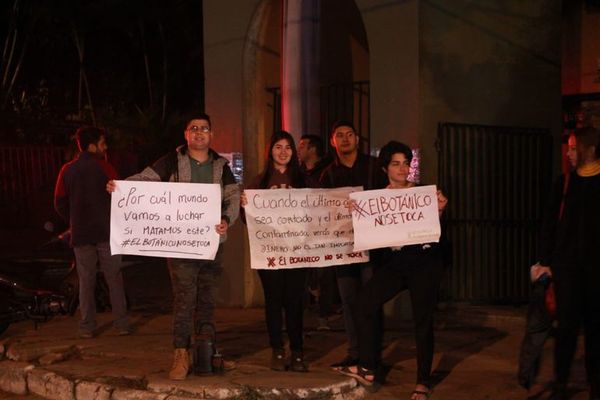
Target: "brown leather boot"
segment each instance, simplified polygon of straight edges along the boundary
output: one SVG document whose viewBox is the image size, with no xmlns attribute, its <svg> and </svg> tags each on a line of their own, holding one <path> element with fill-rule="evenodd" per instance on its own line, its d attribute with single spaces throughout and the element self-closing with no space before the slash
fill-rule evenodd
<svg viewBox="0 0 600 400">
<path fill-rule="evenodd" d="M 172 367 L 169 373 L 169 378 L 173 380 L 184 380 L 189 372 L 190 358 L 187 349 L 183 348 L 177 348 L 174 352 L 174 356 L 173 363 Z"/>
</svg>

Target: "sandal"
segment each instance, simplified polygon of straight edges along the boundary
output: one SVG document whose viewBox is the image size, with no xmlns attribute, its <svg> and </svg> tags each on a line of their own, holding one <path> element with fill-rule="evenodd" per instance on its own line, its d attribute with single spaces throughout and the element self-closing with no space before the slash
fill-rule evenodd
<svg viewBox="0 0 600 400">
<path fill-rule="evenodd" d="M 336 370 L 342 374 L 353 378 L 357 380 L 361 384 L 364 386 L 373 386 L 375 382 L 375 375 L 373 370 L 366 369 L 358 365 L 351 366 L 343 366 Z M 356 372 L 351 371 L 352 367 L 356 369 Z M 367 377 L 371 377 L 370 379 Z"/>
<path fill-rule="evenodd" d="M 426 391 L 420 390 L 413 390 L 411 395 L 410 400 L 426 400 L 430 398 L 431 394 L 431 390 Z"/>
</svg>

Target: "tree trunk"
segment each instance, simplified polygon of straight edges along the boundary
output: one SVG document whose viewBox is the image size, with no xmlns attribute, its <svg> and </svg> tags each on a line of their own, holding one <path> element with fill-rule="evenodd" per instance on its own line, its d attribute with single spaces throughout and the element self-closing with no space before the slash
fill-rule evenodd
<svg viewBox="0 0 600 400">
<path fill-rule="evenodd" d="M 162 105 L 161 122 L 164 124 L 166 116 L 167 99 L 168 83 L 168 79 L 167 68 L 168 64 L 167 55 L 167 46 L 162 23 L 159 20 L 158 25 L 159 31 L 163 53 L 162 68 L 163 66 L 163 82 L 162 101 Z"/>
<path fill-rule="evenodd" d="M 83 85 L 85 88 L 88 101 L 88 104 L 90 108 L 93 126 L 97 126 L 95 112 L 92 101 L 89 85 L 86 74 L 83 61 L 84 61 L 84 45 L 83 38 L 80 38 L 78 31 L 74 24 L 72 24 L 72 29 L 74 42 L 78 53 L 79 58 L 80 70 L 80 93 L 79 95 L 81 99 L 81 83 L 83 80 Z M 81 108 L 81 104 L 79 104 L 79 115 L 81 116 L 82 112 Z"/>
<path fill-rule="evenodd" d="M 149 107 L 153 109 L 154 103 L 153 90 L 152 86 L 152 82 L 150 72 L 149 59 L 146 47 L 145 38 L 145 32 L 143 24 L 143 20 L 140 18 L 138 21 L 138 25 L 139 27 L 144 61 L 146 76 L 148 92 L 149 100 Z"/>
</svg>

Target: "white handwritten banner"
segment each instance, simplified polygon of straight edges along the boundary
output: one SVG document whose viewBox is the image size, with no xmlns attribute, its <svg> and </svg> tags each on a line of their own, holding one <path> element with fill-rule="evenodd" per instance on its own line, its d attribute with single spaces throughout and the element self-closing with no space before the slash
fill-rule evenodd
<svg viewBox="0 0 600 400">
<path fill-rule="evenodd" d="M 434 242 L 438 242 L 441 232 L 437 202 L 436 185 L 403 189 L 385 189 L 351 193 L 349 197 L 355 201 L 355 209 L 352 214 L 354 231 L 354 251 L 360 251 L 377 248 Z"/>
<path fill-rule="evenodd" d="M 285 189 L 245 190 L 248 202 L 245 208 L 251 252 L 251 268 L 256 269 L 275 269 L 309 267 L 319 267 L 348 264 L 369 261 L 368 252 L 353 252 L 353 239 L 352 218 L 347 208 L 348 196 L 352 191 L 363 189 L 346 187 L 335 189 Z"/>
<path fill-rule="evenodd" d="M 193 259 L 214 259 L 219 245 L 219 236 L 214 227 L 221 222 L 221 190 L 218 184 L 177 183 L 130 181 L 116 181 L 116 190 L 112 193 L 111 204 L 111 219 L 110 242 L 112 254 L 124 254 Z"/>
</svg>

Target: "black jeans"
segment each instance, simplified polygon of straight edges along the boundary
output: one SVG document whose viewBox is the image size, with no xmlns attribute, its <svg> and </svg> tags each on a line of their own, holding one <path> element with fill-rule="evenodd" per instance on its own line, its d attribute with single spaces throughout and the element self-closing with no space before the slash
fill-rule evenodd
<svg viewBox="0 0 600 400">
<path fill-rule="evenodd" d="M 411 246 L 394 252 L 382 267 L 378 268 L 373 277 L 360 291 L 356 311 L 356 318 L 358 322 L 359 356 L 359 362 L 362 367 L 372 370 L 376 369 L 380 357 L 381 337 L 378 333 L 378 327 L 377 316 L 381 306 L 403 290 L 408 289 L 410 293 L 415 330 L 415 335 L 417 354 L 417 383 L 430 387 L 430 379 L 434 348 L 433 323 L 433 318 L 438 292 L 444 269 L 440 253 L 437 247 L 424 250 L 420 247 Z"/>
<path fill-rule="evenodd" d="M 347 355 L 352 358 L 358 358 L 359 354 L 358 347 L 358 335 L 357 333 L 359 321 L 356 320 L 355 311 L 360 289 L 373 277 L 373 265 L 370 263 L 356 263 L 358 264 L 343 265 L 335 267 L 337 283 L 343 310 L 344 325 L 348 343 Z M 382 313 L 379 309 L 377 320 L 378 326 L 382 326 Z"/>
<path fill-rule="evenodd" d="M 283 348 L 284 344 L 282 335 L 283 315 L 284 313 L 291 351 L 303 351 L 303 303 L 306 287 L 308 269 L 304 268 L 293 268 L 295 269 L 263 270 L 258 271 L 262 283 L 265 300 L 265 313 L 270 345 L 274 349 Z"/>
<path fill-rule="evenodd" d="M 598 295 L 598 287 L 600 280 L 600 269 L 596 261 L 591 261 L 586 265 L 571 264 L 567 265 L 553 265 L 552 269 L 556 295 L 557 311 L 557 323 L 555 347 L 555 370 L 557 383 L 565 385 L 568 381 L 580 327 L 583 323 L 585 339 L 585 362 L 588 380 L 594 388 L 600 388 L 600 299 Z"/>
<path fill-rule="evenodd" d="M 545 342 L 549 336 L 552 326 L 552 318 L 548 312 L 545 305 L 545 296 L 547 284 L 537 281 L 532 284 L 532 288 L 530 302 L 528 308 L 525 333 L 521 346 L 519 359 L 518 376 L 519 384 L 528 389 L 534 384 L 539 371 L 541 356 Z"/>
<path fill-rule="evenodd" d="M 319 290 L 319 299 L 318 303 L 319 309 L 319 318 L 326 318 L 329 316 L 337 290 L 336 275 L 335 269 L 332 267 L 313 268 L 316 278 L 316 286 Z"/>
</svg>

